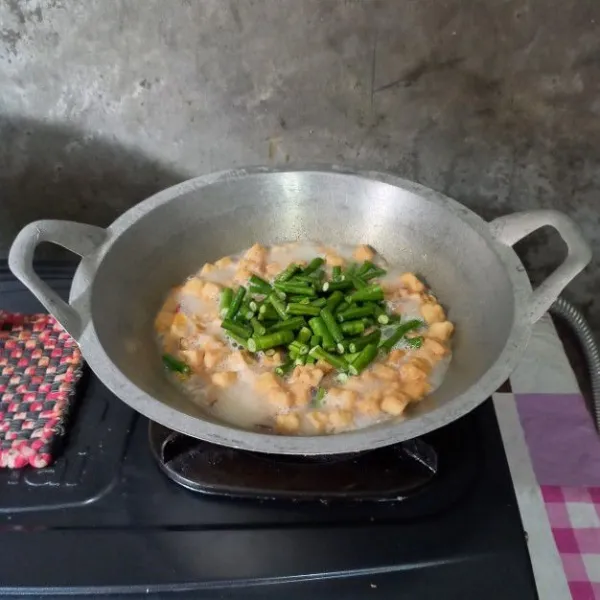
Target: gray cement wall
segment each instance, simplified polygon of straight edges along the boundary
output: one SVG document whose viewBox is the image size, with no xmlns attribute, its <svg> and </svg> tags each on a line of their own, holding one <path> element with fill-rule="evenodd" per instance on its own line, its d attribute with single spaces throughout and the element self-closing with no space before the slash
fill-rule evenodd
<svg viewBox="0 0 600 600">
<path fill-rule="evenodd" d="M 19 227 L 36 218 L 53 217 L 107 224 L 125 209 L 157 190 L 194 175 L 235 166 L 260 163 L 331 162 L 392 171 L 446 193 L 488 218 L 520 209 L 550 207 L 568 212 L 581 224 L 598 254 L 600 239 L 598 198 L 600 191 L 600 4 L 595 0 L 361 0 L 0 0 L 0 253 L 5 254 Z M 553 237 L 541 233 L 523 248 L 535 280 L 547 273 L 561 257 L 562 249 Z M 586 308 L 596 327 L 600 328 L 598 260 L 569 289 L 568 296 Z"/>
</svg>

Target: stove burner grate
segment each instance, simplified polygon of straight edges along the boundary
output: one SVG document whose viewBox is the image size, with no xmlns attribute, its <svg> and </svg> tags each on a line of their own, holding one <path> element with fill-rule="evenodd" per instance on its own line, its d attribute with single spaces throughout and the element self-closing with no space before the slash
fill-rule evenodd
<svg viewBox="0 0 600 600">
<path fill-rule="evenodd" d="M 200 493 L 236 498 L 305 500 L 316 501 L 342 500 L 349 501 L 399 501 L 415 495 L 434 479 L 438 471 L 438 456 L 434 447 L 420 438 L 366 452 L 327 456 L 313 456 L 269 455 L 223 447 L 189 437 L 152 422 L 149 427 L 150 446 L 160 468 L 170 479 L 188 489 Z"/>
</svg>

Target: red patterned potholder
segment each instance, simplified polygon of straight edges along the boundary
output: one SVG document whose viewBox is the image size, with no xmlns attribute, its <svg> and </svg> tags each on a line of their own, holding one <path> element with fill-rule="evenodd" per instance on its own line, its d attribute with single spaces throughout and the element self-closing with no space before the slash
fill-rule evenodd
<svg viewBox="0 0 600 600">
<path fill-rule="evenodd" d="M 83 359 L 76 343 L 52 317 L 46 314 L 25 315 L 0 311 L 0 467 L 19 468 L 29 465 L 38 468 L 46 467 L 51 463 L 60 441 L 65 436 L 65 427 L 74 399 L 75 386 L 82 373 Z"/>
</svg>

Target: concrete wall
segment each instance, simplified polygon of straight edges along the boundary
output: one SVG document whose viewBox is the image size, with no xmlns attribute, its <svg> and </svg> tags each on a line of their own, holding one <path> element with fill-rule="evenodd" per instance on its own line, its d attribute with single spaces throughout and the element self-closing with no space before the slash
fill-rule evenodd
<svg viewBox="0 0 600 600">
<path fill-rule="evenodd" d="M 598 196 L 600 189 L 600 4 L 595 0 L 389 0 L 1 0 L 0 9 L 0 252 L 5 253 L 20 226 L 40 217 L 70 218 L 105 224 L 154 191 L 191 176 L 228 167 L 256 163 L 332 162 L 392 171 L 442 191 L 489 218 L 520 209 L 550 207 L 566 211 L 580 223 L 597 251 L 600 245 Z M 541 234 L 524 248 L 525 258 L 538 280 L 561 258 L 562 248 L 554 238 Z M 598 260 L 570 287 L 569 294 L 588 310 L 596 327 L 600 327 Z"/>
</svg>

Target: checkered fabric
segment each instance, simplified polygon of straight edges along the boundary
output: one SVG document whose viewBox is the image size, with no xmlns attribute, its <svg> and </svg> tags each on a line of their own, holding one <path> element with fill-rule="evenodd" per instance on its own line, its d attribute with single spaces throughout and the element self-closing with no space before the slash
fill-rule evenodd
<svg viewBox="0 0 600 600">
<path fill-rule="evenodd" d="M 25 315 L 0 311 L 0 467 L 19 468 L 29 465 L 38 468 L 49 466 L 57 452 L 74 399 L 74 388 L 81 375 L 83 362 L 80 351 L 76 343 L 51 316 L 45 314 Z"/>
<path fill-rule="evenodd" d="M 600 487 L 566 487 L 545 485 L 541 487 L 548 516 L 557 548 L 560 554 L 573 600 L 591 600 L 600 599 Z"/>
</svg>

